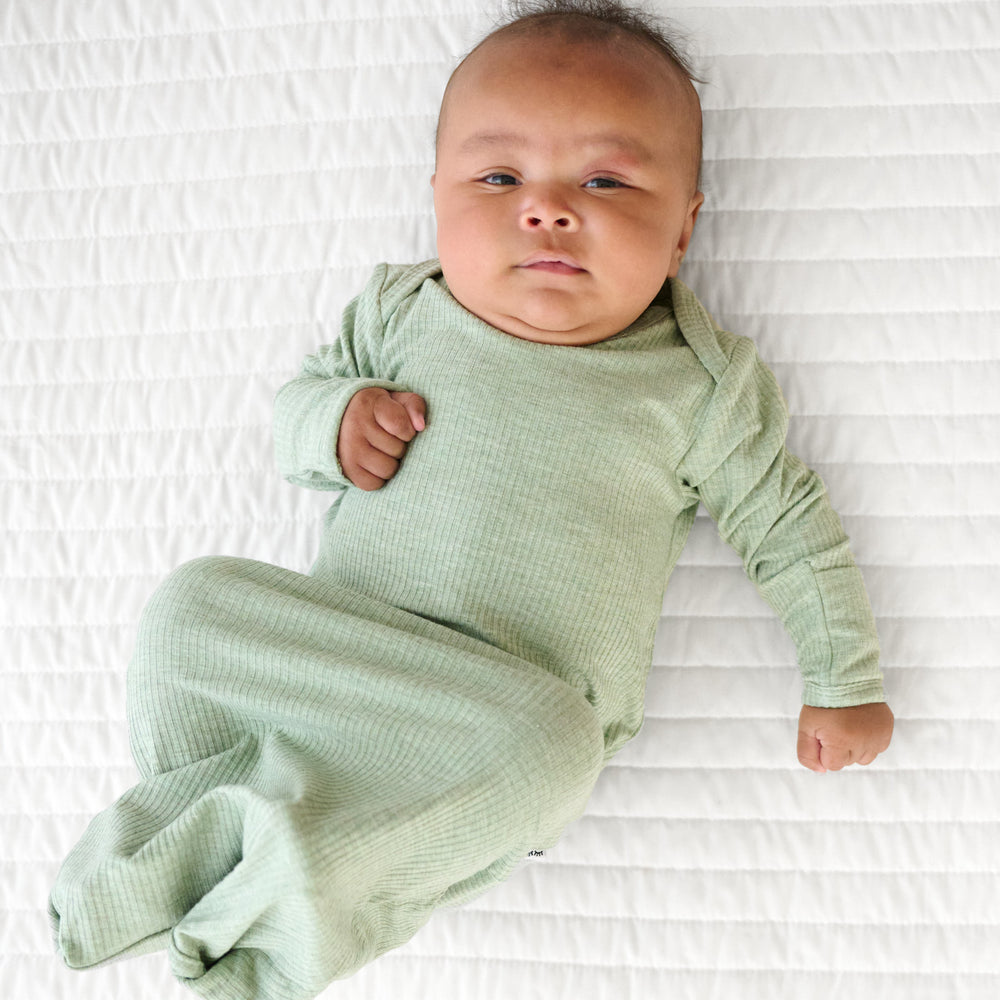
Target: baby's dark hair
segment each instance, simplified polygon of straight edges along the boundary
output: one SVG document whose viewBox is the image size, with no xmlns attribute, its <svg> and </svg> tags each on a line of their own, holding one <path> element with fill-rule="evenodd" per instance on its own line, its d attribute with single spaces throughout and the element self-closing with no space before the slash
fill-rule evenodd
<svg viewBox="0 0 1000 1000">
<path fill-rule="evenodd" d="M 691 82 L 704 83 L 695 73 L 690 59 L 686 53 L 686 40 L 678 30 L 665 19 L 641 7 L 626 4 L 618 0 L 505 0 L 505 12 L 487 39 L 498 33 L 515 33 L 542 30 L 556 30 L 576 40 L 606 41 L 622 34 L 629 35 L 658 51 Z"/>
</svg>

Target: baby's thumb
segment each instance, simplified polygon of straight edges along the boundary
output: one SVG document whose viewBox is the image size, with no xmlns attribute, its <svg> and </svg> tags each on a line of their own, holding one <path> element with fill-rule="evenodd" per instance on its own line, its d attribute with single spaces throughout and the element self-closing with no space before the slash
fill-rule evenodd
<svg viewBox="0 0 1000 1000">
<path fill-rule="evenodd" d="M 426 423 L 426 405 L 424 399 L 416 393 L 408 392 L 394 392 L 390 394 L 394 400 L 402 405 L 406 411 L 413 427 L 418 432 L 424 430 Z"/>
<path fill-rule="evenodd" d="M 799 729 L 798 736 L 797 753 L 799 762 L 805 767 L 816 772 L 825 772 L 826 770 L 820 759 L 821 743 L 812 733 Z"/>
</svg>

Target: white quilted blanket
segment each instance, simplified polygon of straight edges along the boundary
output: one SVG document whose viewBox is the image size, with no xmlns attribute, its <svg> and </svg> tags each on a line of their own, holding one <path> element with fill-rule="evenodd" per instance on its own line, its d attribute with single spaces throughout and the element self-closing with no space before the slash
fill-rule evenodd
<svg viewBox="0 0 1000 1000">
<path fill-rule="evenodd" d="M 703 516 L 667 592 L 643 731 L 604 774 L 587 812 L 557 847 L 474 904 L 436 915 L 411 943 L 323 995 L 354 1000 L 644 999 L 992 1000 L 1000 994 L 1000 771 L 993 758 L 1000 736 L 1000 4 L 970 0 L 700 2 L 668 9 L 689 34 L 704 75 L 706 205 L 682 276 L 725 327 L 753 336 L 780 380 L 792 413 L 791 447 L 824 476 L 871 589 L 897 728 L 892 750 L 869 769 L 815 776 L 794 760 L 799 685 L 791 643 Z M 239 3 L 10 0 L 0 4 L 0 457 L 2 696 L 0 700 L 0 994 L 13 1000 L 181 1000 L 160 954 L 77 974 L 63 968 L 51 950 L 44 900 L 59 864 L 92 815 L 135 781 L 124 723 L 124 675 L 140 608 L 158 581 L 181 560 L 223 552 L 307 569 L 327 498 L 283 484 L 272 467 L 271 397 L 310 350 L 335 336 L 341 309 L 376 263 L 434 256 L 430 179 L 436 106 L 449 70 L 490 21 L 480 0 L 245 0 Z"/>
</svg>

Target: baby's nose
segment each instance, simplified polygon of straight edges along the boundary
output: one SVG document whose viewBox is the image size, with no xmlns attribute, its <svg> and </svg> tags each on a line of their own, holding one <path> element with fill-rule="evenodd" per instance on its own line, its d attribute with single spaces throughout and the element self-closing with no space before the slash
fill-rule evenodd
<svg viewBox="0 0 1000 1000">
<path fill-rule="evenodd" d="M 521 212 L 521 227 L 528 230 L 555 230 L 573 232 L 580 227 L 580 219 L 576 212 L 565 202 L 549 194 L 538 194 L 527 202 Z"/>
</svg>

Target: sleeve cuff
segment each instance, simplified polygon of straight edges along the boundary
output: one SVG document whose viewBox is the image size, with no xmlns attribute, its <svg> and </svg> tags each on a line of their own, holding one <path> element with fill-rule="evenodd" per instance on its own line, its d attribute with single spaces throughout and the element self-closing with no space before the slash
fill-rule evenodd
<svg viewBox="0 0 1000 1000">
<path fill-rule="evenodd" d="M 339 490 L 351 485 L 339 464 L 337 452 L 340 425 L 347 406 L 357 392 L 367 388 L 383 388 L 389 391 L 402 391 L 402 387 L 390 381 L 372 379 L 326 380 L 306 376 L 286 385 L 280 392 L 282 406 L 276 406 L 275 445 L 279 471 L 286 480 L 295 485 L 317 490 Z"/>
<path fill-rule="evenodd" d="M 803 689 L 803 704 L 819 708 L 841 708 L 886 701 L 883 684 L 880 678 L 832 687 L 806 682 Z"/>
</svg>

